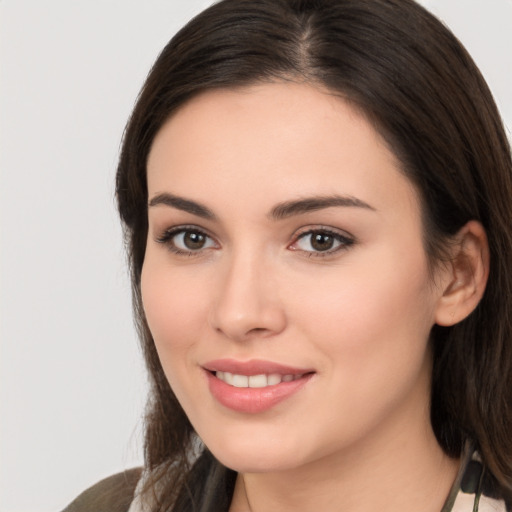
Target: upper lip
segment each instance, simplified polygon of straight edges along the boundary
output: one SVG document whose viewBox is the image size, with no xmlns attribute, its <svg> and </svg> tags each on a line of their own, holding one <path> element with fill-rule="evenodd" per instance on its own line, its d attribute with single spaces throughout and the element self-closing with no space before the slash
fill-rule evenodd
<svg viewBox="0 0 512 512">
<path fill-rule="evenodd" d="M 286 365 L 275 362 L 255 359 L 247 361 L 239 361 L 232 359 L 218 359 L 206 363 L 202 365 L 204 369 L 213 372 L 219 371 L 224 372 L 229 372 L 234 374 L 250 376 L 254 375 L 267 374 L 296 375 L 301 375 L 314 372 L 314 370 L 307 368 L 299 368 Z"/>
</svg>

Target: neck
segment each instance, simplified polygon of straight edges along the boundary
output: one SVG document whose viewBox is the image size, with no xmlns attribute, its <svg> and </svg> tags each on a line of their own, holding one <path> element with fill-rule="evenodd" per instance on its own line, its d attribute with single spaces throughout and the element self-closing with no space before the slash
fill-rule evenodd
<svg viewBox="0 0 512 512">
<path fill-rule="evenodd" d="M 356 443 L 349 448 L 289 470 L 267 473 L 245 473 L 238 476 L 230 512 L 260 512 L 268 510 L 291 511 L 298 512 L 316 510 L 322 511 L 367 512 L 371 510 L 382 512 L 395 512 L 399 510 L 413 510 L 417 512 L 440 512 L 457 472 L 460 461 L 449 458 L 441 449 L 430 426 L 428 407 L 424 406 L 421 414 L 411 417 L 410 410 L 406 411 L 383 430 L 365 437 L 364 442 Z"/>
</svg>

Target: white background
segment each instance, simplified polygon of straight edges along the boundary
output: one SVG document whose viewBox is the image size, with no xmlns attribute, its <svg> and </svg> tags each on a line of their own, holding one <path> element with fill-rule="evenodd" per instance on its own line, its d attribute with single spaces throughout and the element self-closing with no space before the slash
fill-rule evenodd
<svg viewBox="0 0 512 512">
<path fill-rule="evenodd" d="M 122 469 L 141 464 L 141 419 L 146 383 L 131 318 L 130 293 L 114 199 L 113 182 L 121 133 L 138 91 L 154 59 L 171 35 L 192 16 L 211 2 L 207 0 L 0 0 L 0 239 L 1 247 L 0 301 L 0 511 L 5 512 L 48 512 L 62 509 L 79 492 L 97 480 Z M 425 0 L 421 2 L 444 19 L 470 50 L 489 82 L 509 128 L 512 124 L 512 0 Z"/>
</svg>

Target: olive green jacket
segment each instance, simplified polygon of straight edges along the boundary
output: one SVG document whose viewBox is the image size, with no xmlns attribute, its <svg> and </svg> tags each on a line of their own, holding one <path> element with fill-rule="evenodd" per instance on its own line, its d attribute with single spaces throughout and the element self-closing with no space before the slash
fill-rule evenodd
<svg viewBox="0 0 512 512">
<path fill-rule="evenodd" d="M 134 468 L 114 475 L 104 479 L 82 493 L 70 504 L 61 512 L 127 512 L 133 499 L 136 486 L 140 478 L 142 472 L 142 468 Z"/>
</svg>

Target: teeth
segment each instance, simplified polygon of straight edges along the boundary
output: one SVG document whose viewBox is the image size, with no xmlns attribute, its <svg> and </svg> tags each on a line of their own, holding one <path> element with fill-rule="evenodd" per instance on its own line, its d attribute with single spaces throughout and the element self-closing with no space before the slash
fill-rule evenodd
<svg viewBox="0 0 512 512">
<path fill-rule="evenodd" d="M 240 388 L 249 387 L 249 380 L 248 376 L 233 374 L 232 381 L 232 386 Z"/>
<path fill-rule="evenodd" d="M 282 376 L 278 374 L 271 374 L 267 376 L 267 383 L 269 386 L 272 385 L 276 385 L 280 383 L 282 379 Z"/>
<path fill-rule="evenodd" d="M 216 377 L 228 384 L 240 388 L 261 388 L 276 385 L 282 382 L 289 382 L 300 379 L 303 375 L 298 375 L 262 374 L 249 376 L 234 374 L 227 372 L 216 371 Z"/>
<path fill-rule="evenodd" d="M 252 388 L 262 388 L 267 386 L 268 384 L 267 380 L 267 376 L 263 374 L 259 375 L 249 376 L 248 381 L 248 386 Z"/>
</svg>

